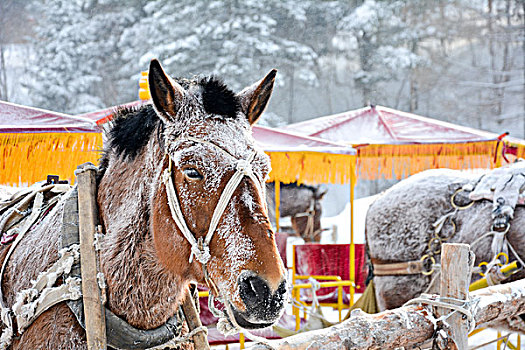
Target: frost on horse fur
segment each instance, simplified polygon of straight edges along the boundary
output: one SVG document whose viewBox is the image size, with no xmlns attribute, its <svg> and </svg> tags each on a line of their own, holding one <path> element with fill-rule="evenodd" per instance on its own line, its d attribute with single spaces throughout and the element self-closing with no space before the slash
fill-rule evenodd
<svg viewBox="0 0 525 350">
<path fill-rule="evenodd" d="M 473 176 L 457 171 L 441 169 L 423 172 L 399 183 L 384 193 L 370 206 L 366 220 L 366 237 L 370 258 L 379 259 L 385 263 L 403 262 L 417 260 L 423 256 L 434 229 L 432 224 L 442 216 L 452 210 L 450 199 L 454 192 L 473 179 Z M 374 279 L 378 304 L 381 310 L 396 308 L 425 291 L 430 282 L 432 276 L 415 275 L 391 276 L 375 276 Z M 489 200 L 476 201 L 470 208 L 458 211 L 455 221 L 457 226 L 456 233 L 449 242 L 470 244 L 479 237 L 490 231 L 493 220 L 491 216 L 492 204 Z M 517 205 L 507 236 L 508 240 L 518 251 L 521 257 L 525 256 L 525 208 Z M 491 249 L 492 237 L 487 237 L 471 248 L 476 256 L 476 265 L 483 261 L 488 261 L 492 258 Z M 514 329 L 525 330 L 525 322 L 515 322 Z M 511 277 L 510 281 L 525 277 L 525 272 L 522 271 Z M 468 197 L 461 198 L 458 194 L 457 201 L 469 202 Z M 447 222 L 443 229 L 450 230 L 452 226 Z M 478 278 L 473 274 L 473 280 Z"/>
<path fill-rule="evenodd" d="M 183 80 L 175 81 L 167 77 L 155 59 L 150 66 L 150 86 L 153 104 L 134 110 L 119 110 L 111 128 L 99 171 L 97 199 L 100 219 L 104 232 L 100 253 L 101 269 L 107 281 L 107 307 L 133 326 L 142 329 L 156 328 L 174 314 L 186 292 L 188 283 L 194 281 L 204 284 L 203 266 L 195 259 L 189 264 L 190 246 L 173 221 L 167 201 L 166 188 L 160 177 L 173 158 L 171 175 L 187 226 L 197 238 L 205 235 L 214 210 L 226 184 L 236 169 L 237 163 L 255 151 L 256 155 L 251 165 L 256 178 L 264 185 L 269 169 L 269 158 L 254 144 L 250 126 L 257 121 L 267 104 L 273 87 L 275 71 L 270 72 L 263 80 L 235 95 L 217 79 Z M 283 311 L 285 288 L 285 270 L 276 248 L 263 197 L 256 190 L 252 179 L 244 177 L 229 201 L 210 244 L 211 261 L 206 265 L 211 277 L 238 324 L 248 329 L 265 327 L 277 321 Z M 30 286 L 30 282 L 57 260 L 64 202 L 62 200 L 37 227 L 26 235 L 9 262 L 2 285 L 7 305 L 12 305 L 18 292 Z M 42 314 L 14 343 L 14 349 L 86 349 L 84 332 L 67 306 L 63 302 Z M 184 136 L 196 137 L 211 144 L 187 141 Z M 4 258 L 8 248 L 2 246 L 1 254 Z M 221 148 L 226 152 L 220 152 L 210 144 Z"/>
</svg>

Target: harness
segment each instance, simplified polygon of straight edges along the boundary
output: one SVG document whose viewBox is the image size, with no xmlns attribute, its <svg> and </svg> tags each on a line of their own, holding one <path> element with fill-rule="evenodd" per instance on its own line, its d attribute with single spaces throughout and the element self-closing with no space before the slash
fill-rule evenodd
<svg viewBox="0 0 525 350">
<path fill-rule="evenodd" d="M 472 242 L 470 246 L 474 246 L 487 237 L 493 236 L 491 248 L 493 256 L 490 262 L 481 263 L 474 271 L 487 278 L 489 285 L 497 284 L 509 276 L 499 272 L 497 268 L 502 258 L 508 263 L 508 254 L 510 250 L 523 269 L 525 264 L 517 252 L 506 238 L 516 205 L 525 204 L 525 198 L 522 190 L 525 186 L 525 162 L 521 161 L 514 164 L 509 167 L 495 169 L 473 182 L 465 184 L 454 192 L 450 199 L 452 210 L 442 216 L 432 224 L 434 228 L 434 233 L 427 243 L 427 248 L 421 259 L 404 262 L 386 262 L 379 259 L 371 259 L 373 267 L 373 274 L 377 276 L 406 275 L 419 274 L 430 275 L 441 266 L 436 263 L 436 257 L 439 257 L 442 243 L 452 238 L 456 232 L 456 225 L 454 220 L 458 212 L 470 208 L 476 201 L 487 199 L 493 202 L 492 217 L 493 221 L 490 231 L 482 235 Z M 457 196 L 463 192 L 467 194 L 470 202 L 462 205 L 457 202 Z M 442 235 L 443 228 L 449 221 L 453 231 L 446 236 Z M 480 270 L 485 266 L 485 274 Z"/>
<path fill-rule="evenodd" d="M 63 221 L 61 236 L 62 248 L 59 252 L 59 258 L 51 268 L 41 274 L 33 284 L 31 288 L 18 293 L 16 301 L 11 309 L 4 305 L 2 292 L 0 287 L 1 319 L 5 326 L 0 339 L 0 350 L 7 349 L 10 345 L 14 335 L 13 324 L 13 316 L 17 321 L 19 335 L 42 313 L 51 307 L 65 300 L 81 326 L 85 328 L 82 296 L 80 288 L 79 240 L 78 217 L 78 198 L 77 189 L 68 185 L 51 185 L 27 191 L 11 202 L 22 203 L 9 209 L 0 219 L 0 225 L 7 237 L 16 237 L 3 263 L 0 273 L 0 283 L 9 258 L 26 233 L 41 216 L 42 208 L 47 208 L 65 197 Z M 220 298 L 219 290 L 208 274 L 207 264 L 211 258 L 209 246 L 221 218 L 235 191 L 245 176 L 252 180 L 261 199 L 263 191 L 258 179 L 253 172 L 251 164 L 256 154 L 254 150 L 247 159 L 237 160 L 236 171 L 225 186 L 212 217 L 206 236 L 196 239 L 194 234 L 190 231 L 183 216 L 173 182 L 172 169 L 173 159 L 168 155 L 169 165 L 162 175 L 162 180 L 166 187 L 168 205 L 173 219 L 180 230 L 191 245 L 190 264 L 194 257 L 202 264 L 206 283 L 211 291 L 209 300 L 213 306 L 213 296 Z M 105 316 L 108 346 L 118 349 L 144 349 L 163 348 L 167 345 L 175 345 L 174 339 L 180 336 L 184 319 L 181 307 L 164 325 L 152 330 L 143 330 L 135 328 L 105 307 Z M 235 331 L 241 330 L 226 302 L 227 311 L 223 311 L 220 323 L 224 332 L 232 326 Z M 228 156 L 233 157 L 224 149 L 210 142 L 187 135 L 179 142 L 190 141 L 212 146 Z M 45 205 L 43 193 L 51 190 L 60 186 L 60 193 Z M 22 228 L 9 226 L 15 216 L 23 222 Z M 63 277 L 64 283 L 57 287 L 53 287 L 59 277 Z M 103 277 L 99 272 L 99 284 L 103 287 Z M 20 210 L 28 206 L 33 202 L 32 210 Z M 211 311 L 215 314 L 221 313 L 212 306 Z M 0 202 L 0 211 L 8 207 Z M 186 339 L 194 333 L 203 329 L 195 329 Z M 252 340 L 261 339 L 253 335 Z M 226 319 L 228 312 L 230 317 Z"/>
<path fill-rule="evenodd" d="M 211 258 L 209 246 L 219 222 L 227 207 L 235 191 L 244 177 L 247 176 L 252 180 L 257 190 L 259 196 L 263 199 L 261 186 L 252 169 L 251 163 L 255 157 L 257 151 L 253 151 L 246 160 L 237 160 L 236 170 L 226 185 L 220 197 L 211 219 L 207 233 L 204 239 L 200 236 L 197 240 L 195 235 L 189 230 L 181 210 L 177 194 L 173 183 L 172 168 L 173 159 L 168 155 L 169 161 L 169 165 L 162 175 L 162 179 L 166 188 L 168 203 L 172 217 L 177 226 L 191 245 L 191 252 L 189 262 L 192 263 L 194 257 L 202 264 L 206 283 L 211 291 L 217 296 L 219 296 L 219 291 L 212 279 L 208 275 L 207 264 Z M 234 157 L 222 148 L 210 142 L 190 136 L 180 138 L 180 142 L 189 141 L 200 143 L 214 147 L 229 157 Z"/>
<path fill-rule="evenodd" d="M 315 207 L 316 201 L 313 199 L 311 199 L 309 208 L 304 212 L 293 215 L 293 218 L 307 217 L 307 220 L 304 232 L 303 233 L 303 237 L 309 238 L 313 241 L 323 230 L 322 229 L 314 230 L 315 222 L 315 218 L 316 212 Z"/>
<path fill-rule="evenodd" d="M 18 334 L 22 334 L 38 316 L 53 306 L 65 301 L 81 326 L 85 328 L 81 287 L 79 249 L 79 233 L 78 200 L 77 188 L 66 185 L 45 185 L 38 184 L 13 196 L 9 201 L 0 203 L 0 210 L 5 210 L 0 219 L 4 233 L 3 237 L 15 238 L 4 260 L 0 274 L 0 284 L 9 259 L 21 240 L 31 227 L 44 217 L 60 200 L 64 201 L 63 217 L 60 239 L 62 248 L 59 252 L 59 258 L 47 271 L 41 272 L 30 288 L 17 293 L 15 302 L 11 308 L 5 306 L 1 289 L 0 294 L 1 319 L 4 324 L 0 341 L 0 350 L 8 349 L 15 334 L 13 319 L 15 319 Z M 114 349 L 147 349 L 162 348 L 185 341 L 197 332 L 205 330 L 201 327 L 181 337 L 184 318 L 183 310 L 180 306 L 176 313 L 164 324 L 155 329 L 145 330 L 135 328 L 105 307 L 105 318 L 107 334 L 107 344 Z M 104 276 L 99 272 L 99 284 L 104 292 Z M 64 282 L 58 286 L 54 286 L 60 277 Z M 15 216 L 19 221 L 14 221 Z M 54 194 L 50 199 L 46 198 Z"/>
</svg>

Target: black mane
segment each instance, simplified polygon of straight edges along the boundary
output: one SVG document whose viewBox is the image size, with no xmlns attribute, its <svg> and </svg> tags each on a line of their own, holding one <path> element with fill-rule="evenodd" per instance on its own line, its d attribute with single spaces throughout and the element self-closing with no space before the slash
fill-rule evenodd
<svg viewBox="0 0 525 350">
<path fill-rule="evenodd" d="M 108 145 L 105 151 L 111 150 L 131 160 L 136 157 L 149 140 L 154 130 L 163 131 L 163 123 L 156 113 L 152 106 L 148 104 L 138 107 L 125 107 L 116 109 L 114 113 L 114 117 L 110 124 L 108 140 Z M 228 118 L 235 118 L 240 108 L 240 102 L 235 93 L 231 90 L 220 80 L 214 77 L 204 77 L 194 81 L 181 79 L 176 80 L 186 89 L 191 85 L 196 84 L 202 88 L 202 101 L 205 112 L 209 114 L 218 115 Z M 107 163 L 107 156 L 105 153 L 100 161 L 102 166 Z"/>
<path fill-rule="evenodd" d="M 235 118 L 240 109 L 240 102 L 235 93 L 231 90 L 220 80 L 213 76 L 211 77 L 201 78 L 198 83 L 202 88 L 202 97 L 204 108 L 207 113 L 219 115 L 230 118 Z"/>
<path fill-rule="evenodd" d="M 145 105 L 138 107 L 126 107 L 117 109 L 114 114 L 114 118 L 111 123 L 109 132 L 108 143 L 109 149 L 114 150 L 117 154 L 121 154 L 130 159 L 134 159 L 140 151 L 148 142 L 153 132 L 158 126 L 162 127 L 162 123 L 151 105 Z"/>
</svg>

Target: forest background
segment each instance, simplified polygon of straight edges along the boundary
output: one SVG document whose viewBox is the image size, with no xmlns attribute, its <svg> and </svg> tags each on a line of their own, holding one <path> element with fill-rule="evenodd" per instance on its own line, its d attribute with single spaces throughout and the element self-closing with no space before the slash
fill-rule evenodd
<svg viewBox="0 0 525 350">
<path fill-rule="evenodd" d="M 260 78 L 272 68 L 279 70 L 275 92 L 263 122 L 267 125 L 278 126 L 376 104 L 480 129 L 501 133 L 507 131 L 517 137 L 525 137 L 525 0 L 250 0 L 0 0 L 0 99 L 61 112 L 75 114 L 92 111 L 137 99 L 140 72 L 147 69 L 150 58 L 158 57 L 171 75 L 187 77 L 197 74 L 216 74 L 238 90 Z M 362 195 L 376 192 L 389 184 L 385 183 L 371 190 L 361 191 Z"/>
</svg>

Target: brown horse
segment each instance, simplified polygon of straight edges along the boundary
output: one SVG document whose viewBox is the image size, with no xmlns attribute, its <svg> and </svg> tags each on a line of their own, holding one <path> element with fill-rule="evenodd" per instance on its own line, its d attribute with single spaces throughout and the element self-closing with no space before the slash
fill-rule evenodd
<svg viewBox="0 0 525 350">
<path fill-rule="evenodd" d="M 303 238 L 305 242 L 320 242 L 322 229 L 321 224 L 322 208 L 321 201 L 326 193 L 326 190 L 322 190 L 317 186 L 304 185 L 304 184 L 291 183 L 289 184 L 281 184 L 280 189 L 280 202 L 279 211 L 281 217 L 291 217 L 292 228 L 298 236 Z M 267 194 L 266 199 L 269 209 L 269 216 L 271 221 L 275 224 L 275 183 L 266 183 Z"/>
<path fill-rule="evenodd" d="M 100 247 L 100 267 L 106 281 L 107 308 L 136 328 L 146 330 L 158 327 L 176 313 L 190 282 L 209 283 L 216 287 L 226 306 L 228 320 L 246 329 L 255 329 L 269 326 L 279 319 L 283 311 L 286 291 L 285 270 L 277 250 L 264 199 L 264 183 L 269 171 L 269 159 L 254 143 L 250 127 L 258 120 L 268 103 L 273 87 L 276 71 L 271 71 L 264 79 L 236 94 L 215 78 L 176 81 L 167 76 L 157 60 L 152 60 L 148 77 L 153 104 L 134 110 L 119 110 L 109 132 L 99 171 L 97 201 L 104 234 Z M 12 306 L 19 292 L 30 287 L 33 280 L 57 260 L 64 205 L 63 199 L 34 229 L 27 233 L 8 261 L 2 282 L 6 306 Z M 24 331 L 13 339 L 12 349 L 86 349 L 85 333 L 66 304 L 61 302 L 45 312 Z M 2 260 L 9 248 L 2 246 Z M 173 214 L 177 206 L 181 215 Z"/>
</svg>

